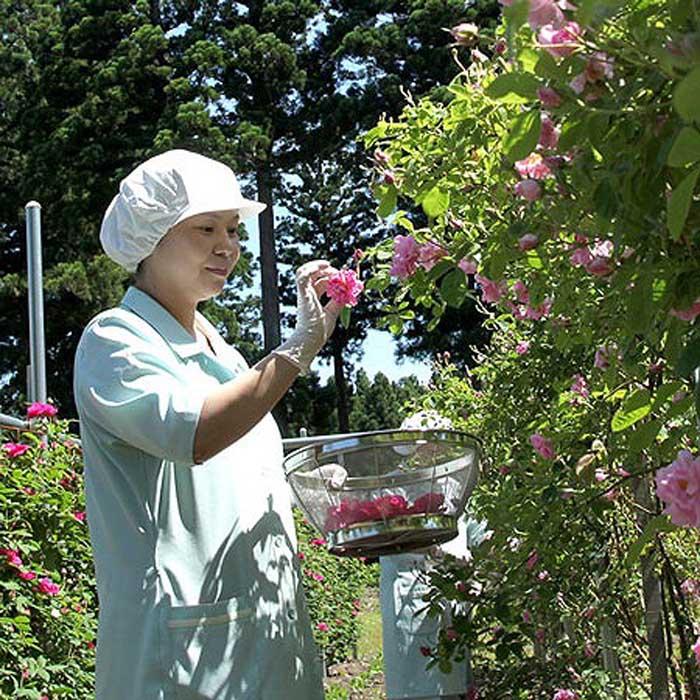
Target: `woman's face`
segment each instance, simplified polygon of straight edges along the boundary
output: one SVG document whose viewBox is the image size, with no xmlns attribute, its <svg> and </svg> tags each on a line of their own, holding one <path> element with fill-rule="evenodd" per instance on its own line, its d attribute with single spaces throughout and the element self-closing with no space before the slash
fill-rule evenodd
<svg viewBox="0 0 700 700">
<path fill-rule="evenodd" d="M 160 282 L 160 286 L 175 283 L 182 294 L 195 301 L 206 300 L 220 293 L 228 277 L 240 258 L 240 243 L 238 233 L 239 217 L 235 210 L 203 213 L 187 218 L 172 228 L 160 241 L 153 252 L 144 262 L 144 273 L 149 279 Z"/>
</svg>

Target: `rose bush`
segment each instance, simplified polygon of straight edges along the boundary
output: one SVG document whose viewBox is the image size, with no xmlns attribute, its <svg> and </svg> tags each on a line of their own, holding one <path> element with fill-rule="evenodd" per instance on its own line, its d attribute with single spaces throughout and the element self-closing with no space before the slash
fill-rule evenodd
<svg viewBox="0 0 700 700">
<path fill-rule="evenodd" d="M 454 77 L 450 101 L 410 100 L 398 121 L 382 121 L 364 137 L 367 149 L 380 150 L 394 181 L 375 184 L 380 213 L 402 232 L 364 254 L 373 271 L 364 288 L 391 295 L 383 323 L 398 334 L 413 304 L 429 311 L 434 329 L 447 305 L 458 307 L 470 295 L 482 310 L 493 339 L 467 377 L 458 377 L 450 366 L 440 367 L 420 407 L 435 409 L 482 438 L 490 467 L 471 501 L 476 514 L 487 518 L 495 536 L 468 563 L 447 561 L 433 577 L 433 606 L 442 598 L 471 603 L 469 615 L 456 615 L 453 635 L 436 640 L 430 657 L 445 667 L 470 646 L 483 697 L 647 698 L 651 688 L 672 687 L 677 697 L 700 698 L 694 644 L 700 632 L 697 601 L 680 587 L 700 574 L 697 531 L 682 526 L 697 523 L 697 418 L 693 406 L 691 374 L 700 363 L 700 333 L 693 322 L 700 312 L 700 210 L 694 193 L 700 171 L 700 43 L 698 7 L 678 0 L 588 0 L 575 4 L 545 0 L 508 0 L 489 61 L 475 60 Z M 444 253 L 431 268 L 420 264 L 421 253 L 430 244 Z"/>
<path fill-rule="evenodd" d="M 357 642 L 359 631 L 357 620 L 360 608 L 360 600 L 367 587 L 378 587 L 378 565 L 368 564 L 363 560 L 337 557 L 327 552 L 326 541 L 305 519 L 301 511 L 295 509 L 295 521 L 299 542 L 298 557 L 316 641 L 324 656 L 326 664 L 336 663 L 350 658 Z"/>
</svg>

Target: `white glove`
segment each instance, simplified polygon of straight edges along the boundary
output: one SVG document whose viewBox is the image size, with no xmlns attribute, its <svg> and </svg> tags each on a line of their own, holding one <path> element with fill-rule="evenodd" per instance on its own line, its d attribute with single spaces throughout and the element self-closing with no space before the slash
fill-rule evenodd
<svg viewBox="0 0 700 700">
<path fill-rule="evenodd" d="M 347 471 L 342 465 L 335 463 L 331 463 L 320 466 L 316 469 L 310 471 L 309 474 L 315 476 L 324 480 L 326 488 L 336 489 L 340 489 L 343 485 L 348 475 Z"/>
<path fill-rule="evenodd" d="M 296 272 L 297 302 L 297 323 L 295 329 L 289 338 L 271 352 L 286 358 L 299 368 L 302 376 L 308 374 L 310 364 L 333 332 L 342 306 L 331 299 L 323 308 L 318 300 L 327 287 L 328 275 L 335 270 L 327 260 L 314 260 L 301 265 Z"/>
</svg>

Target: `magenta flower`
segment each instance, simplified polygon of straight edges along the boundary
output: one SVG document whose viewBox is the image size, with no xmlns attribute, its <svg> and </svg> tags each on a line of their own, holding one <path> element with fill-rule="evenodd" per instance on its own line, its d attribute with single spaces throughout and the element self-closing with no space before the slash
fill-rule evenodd
<svg viewBox="0 0 700 700">
<path fill-rule="evenodd" d="M 516 346 L 515 350 L 518 355 L 523 355 L 527 353 L 530 347 L 529 341 L 524 340 L 519 342 Z"/>
<path fill-rule="evenodd" d="M 546 114 L 542 116 L 540 134 L 538 144 L 542 149 L 553 149 L 557 146 L 560 134 L 553 121 Z"/>
<path fill-rule="evenodd" d="M 541 27 L 538 36 L 539 44 L 549 53 L 556 58 L 566 57 L 572 54 L 578 45 L 579 39 L 582 33 L 581 27 L 575 22 L 570 21 L 559 27 L 553 24 L 549 24 Z"/>
<path fill-rule="evenodd" d="M 522 618 L 524 623 L 529 625 L 532 621 L 532 617 L 529 611 L 525 610 L 522 614 Z"/>
<path fill-rule="evenodd" d="M 73 517 L 78 521 L 81 522 L 85 522 L 86 518 L 86 513 L 83 511 L 77 511 L 73 513 Z"/>
<path fill-rule="evenodd" d="M 513 291 L 515 292 L 517 300 L 522 303 L 526 304 L 530 302 L 529 296 L 529 292 L 526 285 L 520 280 L 517 280 L 513 286 Z"/>
<path fill-rule="evenodd" d="M 458 263 L 458 267 L 467 275 L 472 274 L 476 274 L 477 270 L 477 266 L 476 262 L 466 257 L 461 259 Z"/>
<path fill-rule="evenodd" d="M 35 573 L 31 571 L 18 571 L 18 577 L 24 580 L 32 580 L 36 578 L 36 573 Z"/>
<path fill-rule="evenodd" d="M 524 234 L 519 240 L 518 244 L 521 251 L 525 252 L 536 248 L 539 242 L 539 237 L 534 234 Z"/>
<path fill-rule="evenodd" d="M 373 157 L 375 161 L 380 165 L 384 166 L 388 165 L 389 161 L 389 157 L 387 153 L 379 149 L 374 151 Z"/>
<path fill-rule="evenodd" d="M 694 302 L 692 306 L 686 309 L 681 309 L 681 310 L 673 308 L 669 311 L 671 315 L 685 321 L 694 321 L 697 316 L 700 315 L 700 298 Z"/>
<path fill-rule="evenodd" d="M 407 236 L 399 235 L 394 238 L 394 253 L 390 270 L 390 274 L 398 277 L 404 279 L 412 275 L 415 271 L 418 263 L 420 246 L 412 236 Z"/>
<path fill-rule="evenodd" d="M 27 452 L 30 448 L 30 446 L 25 444 L 17 443 L 10 443 L 12 442 L 3 444 L 3 449 L 6 454 L 12 459 L 20 456 Z"/>
<path fill-rule="evenodd" d="M 670 515 L 672 522 L 677 525 L 700 527 L 700 458 L 696 459 L 688 450 L 680 450 L 675 461 L 666 467 L 659 469 L 656 474 L 656 494 L 666 505 L 664 513 Z"/>
<path fill-rule="evenodd" d="M 435 513 L 440 511 L 444 503 L 444 494 L 431 492 L 416 498 L 413 505 L 410 509 L 410 512 L 414 514 L 427 513 Z"/>
<path fill-rule="evenodd" d="M 578 694 L 574 691 L 563 689 L 558 689 L 553 696 L 553 700 L 578 700 Z"/>
<path fill-rule="evenodd" d="M 426 646 L 421 646 L 420 648 L 420 652 L 423 656 L 427 657 L 431 656 L 431 651 L 430 647 Z"/>
<path fill-rule="evenodd" d="M 694 645 L 691 647 L 693 652 L 695 656 L 696 663 L 700 666 L 700 637 L 698 637 Z"/>
<path fill-rule="evenodd" d="M 550 109 L 559 107 L 562 102 L 561 96 L 552 88 L 544 86 L 537 89 L 537 95 L 543 106 Z"/>
<path fill-rule="evenodd" d="M 517 183 L 514 188 L 515 194 L 531 202 L 540 199 L 542 195 L 542 188 L 536 179 L 524 179 Z"/>
<path fill-rule="evenodd" d="M 328 282 L 327 293 L 328 296 L 342 306 L 355 306 L 365 285 L 358 279 L 355 271 L 351 269 L 343 269 L 331 275 Z"/>
<path fill-rule="evenodd" d="M 312 572 L 309 572 L 310 577 L 314 579 L 315 581 L 320 582 L 324 581 L 325 579 L 324 575 L 320 573 L 314 571 L 310 571 Z"/>
<path fill-rule="evenodd" d="M 441 246 L 433 242 L 429 242 L 422 245 L 419 250 L 418 263 L 428 272 L 441 259 L 447 254 L 447 251 Z"/>
<path fill-rule="evenodd" d="M 528 23 L 534 31 L 548 24 L 560 25 L 564 21 L 565 17 L 556 0 L 530 0 L 528 18 Z"/>
<path fill-rule="evenodd" d="M 23 563 L 21 559 L 17 550 L 9 549 L 0 549 L 0 555 L 4 555 L 8 565 L 16 567 L 22 567 Z"/>
<path fill-rule="evenodd" d="M 520 161 L 516 161 L 514 166 L 521 177 L 526 178 L 531 178 L 535 180 L 539 180 L 552 176 L 552 171 L 545 162 L 543 157 L 538 153 L 531 153 L 528 157 Z"/>
<path fill-rule="evenodd" d="M 27 414 L 28 418 L 47 417 L 52 417 L 56 415 L 58 411 L 53 405 L 47 403 L 35 402 L 30 405 L 27 410 Z"/>
<path fill-rule="evenodd" d="M 387 495 L 375 499 L 375 503 L 381 517 L 388 518 L 407 514 L 409 511 L 409 507 L 405 497 L 398 495 Z"/>
<path fill-rule="evenodd" d="M 324 632 L 328 632 L 330 628 L 325 622 L 319 622 L 316 627 L 319 631 Z"/>
<path fill-rule="evenodd" d="M 504 282 L 497 283 L 487 278 L 477 274 L 475 277 L 475 281 L 480 285 L 482 294 L 483 301 L 489 303 L 494 303 L 498 302 L 506 291 Z"/>
<path fill-rule="evenodd" d="M 688 597 L 698 597 L 700 594 L 700 580 L 694 579 L 685 579 L 680 586 L 680 588 L 684 595 Z"/>
<path fill-rule="evenodd" d="M 60 592 L 60 587 L 55 583 L 48 578 L 45 577 L 39 580 L 38 587 L 39 592 L 43 593 L 50 596 L 57 596 Z"/>
<path fill-rule="evenodd" d="M 556 455 L 555 451 L 552 445 L 551 441 L 538 434 L 534 434 L 530 436 L 530 441 L 533 447 L 544 459 L 551 460 L 555 459 Z"/>
</svg>

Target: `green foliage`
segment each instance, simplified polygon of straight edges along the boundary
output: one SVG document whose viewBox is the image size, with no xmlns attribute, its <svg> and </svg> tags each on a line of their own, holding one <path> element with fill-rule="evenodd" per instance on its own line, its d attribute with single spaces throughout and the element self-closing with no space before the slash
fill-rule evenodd
<svg viewBox="0 0 700 700">
<path fill-rule="evenodd" d="M 647 694 L 651 676 L 645 652 L 633 640 L 647 638 L 642 576 L 659 578 L 668 614 L 664 619 L 669 675 L 674 685 L 700 686 L 688 642 L 695 641 L 696 603 L 679 592 L 679 582 L 700 576 L 694 531 L 672 525 L 653 496 L 654 472 L 697 444 L 697 425 L 688 377 L 698 363 L 697 335 L 692 322 L 679 319 L 700 297 L 697 101 L 697 12 L 687 3 L 656 1 L 629 3 L 586 0 L 566 12 L 584 28 L 584 39 L 569 56 L 555 57 L 542 48 L 528 23 L 527 2 L 513 2 L 497 35 L 508 38 L 507 55 L 467 66 L 449 83 L 452 101 L 409 100 L 399 120 L 384 120 L 364 136 L 367 150 L 380 148 L 391 161 L 403 213 L 393 220 L 420 244 L 436 241 L 448 254 L 429 271 L 420 268 L 399 283 L 384 320 L 424 305 L 438 321 L 442 307 L 476 302 L 492 338 L 469 369 L 445 366 L 414 407 L 436 409 L 484 441 L 483 477 L 470 506 L 495 532 L 469 565 L 448 560 L 433 577 L 432 607 L 436 612 L 445 598 L 455 607 L 454 635 L 433 640 L 434 663 L 445 664 L 471 650 L 484 697 L 552 697 L 555 688 L 574 688 L 581 698 L 642 698 Z M 549 158 L 550 176 L 537 175 L 543 197 L 527 202 L 513 191 L 519 177 L 514 160 Z M 404 225 L 422 210 L 426 192 L 441 191 L 449 206 L 425 226 Z M 378 280 L 384 280 L 392 261 L 391 240 L 366 252 Z M 560 132 L 558 146 L 540 146 L 544 112 Z M 532 448 L 534 434 L 550 440 L 556 457 L 548 460 Z M 586 250 L 608 266 L 597 270 L 571 258 L 573 252 Z M 543 87 L 555 90 L 561 104 L 545 110 L 537 93 Z M 482 283 L 458 272 L 461 259 L 475 260 Z M 603 656 L 615 651 L 625 677 L 604 670 Z M 486 304 L 482 291 L 490 282 L 501 285 L 502 299 Z M 592 58 L 613 57 L 606 74 L 593 75 Z M 537 235 L 536 248 L 523 253 L 518 243 L 524 234 Z M 571 81 L 584 75 L 583 90 L 574 91 Z"/>
<path fill-rule="evenodd" d="M 303 573 L 303 580 L 316 641 L 322 650 L 327 665 L 350 659 L 357 644 L 359 631 L 357 619 L 360 608 L 360 600 L 366 587 L 378 585 L 378 568 L 376 564 L 369 565 L 358 559 L 337 557 L 328 553 L 323 538 L 305 519 L 300 511 L 295 509 L 295 521 L 299 543 L 300 568 Z"/>
</svg>

